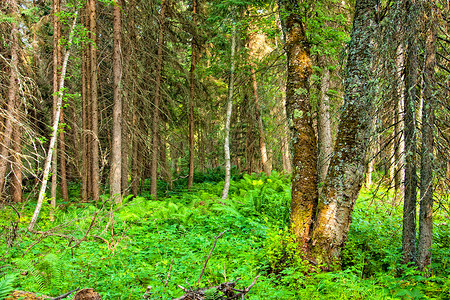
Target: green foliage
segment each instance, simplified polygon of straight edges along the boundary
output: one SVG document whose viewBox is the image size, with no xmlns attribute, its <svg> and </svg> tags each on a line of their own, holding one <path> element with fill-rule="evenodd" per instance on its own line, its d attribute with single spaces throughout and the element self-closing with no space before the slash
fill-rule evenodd
<svg viewBox="0 0 450 300">
<path fill-rule="evenodd" d="M 342 270 L 326 273 L 314 268 L 300 255 L 301 251 L 288 229 L 290 203 L 289 178 L 274 171 L 269 177 L 263 174 L 244 175 L 232 181 L 228 200 L 224 201 L 220 198 L 223 181 L 205 180 L 196 184 L 191 192 L 181 190 L 157 201 L 143 197 L 125 198 L 122 205 L 116 207 L 111 231 L 102 232 L 108 221 L 109 207 L 99 212 L 100 204 L 70 204 L 63 210 L 58 208 L 55 212 L 57 225 L 71 221 L 67 229 L 75 238 L 80 239 L 89 227 L 94 213 L 98 211 L 98 227 L 93 228 L 86 241 L 71 249 L 64 239 L 57 237 L 48 237 L 31 247 L 23 258 L 23 253 L 37 240 L 25 230 L 34 205 L 25 206 L 20 225 L 21 242 L 9 251 L 4 260 L 9 274 L 22 273 L 20 280 L 15 280 L 18 288 L 54 296 L 79 287 L 93 287 L 106 299 L 140 299 L 148 285 L 153 286 L 151 299 L 173 299 L 182 294 L 176 284 L 185 285 L 186 280 L 194 287 L 215 238 L 221 231 L 228 230 L 218 241 L 207 267 L 200 286 L 214 285 L 241 277 L 241 285 L 248 286 L 256 275 L 262 275 L 249 295 L 249 299 L 445 299 L 450 298 L 449 265 L 449 253 L 450 229 L 444 218 L 435 227 L 432 270 L 426 276 L 414 269 L 400 265 L 401 235 L 401 209 L 385 198 L 376 196 L 373 191 L 363 190 L 357 203 L 346 246 L 342 253 Z M 49 210 L 44 205 L 39 225 L 43 231 L 55 226 L 47 221 Z M 15 218 L 12 209 L 2 209 L 1 217 Z M 2 279 L 0 286 L 12 286 L 14 281 Z M 171 272 L 166 289 L 163 287 L 170 268 Z M 203 177 L 215 178 L 213 172 Z M 5 251 L 5 245 L 0 244 L 0 250 Z M 2 226 L 10 224 L 6 220 Z"/>
<path fill-rule="evenodd" d="M 14 283 L 16 279 L 17 275 L 15 274 L 6 274 L 1 277 L 0 278 L 0 300 L 2 300 L 6 298 L 14 289 Z"/>
</svg>

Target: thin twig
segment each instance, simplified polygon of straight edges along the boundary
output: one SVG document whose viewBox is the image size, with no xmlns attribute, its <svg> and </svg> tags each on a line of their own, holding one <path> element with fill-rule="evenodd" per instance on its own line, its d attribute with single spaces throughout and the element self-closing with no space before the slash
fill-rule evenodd
<svg viewBox="0 0 450 300">
<path fill-rule="evenodd" d="M 168 273 L 166 279 L 164 286 L 164 288 L 162 294 L 164 294 L 167 286 L 168 284 L 168 280 L 169 280 L 172 267 L 174 259 L 174 257 L 173 257 L 170 265 Z"/>
<path fill-rule="evenodd" d="M 53 300 L 59 300 L 67 297 L 73 293 L 73 292 L 77 292 L 77 291 L 81 289 L 79 288 L 77 288 L 77 289 L 70 291 L 57 297 L 50 299 Z"/>
<path fill-rule="evenodd" d="M 215 239 L 212 249 L 211 249 L 205 262 L 202 270 L 198 280 L 197 285 L 199 284 L 203 275 L 205 269 L 209 260 L 216 245 L 217 241 L 227 230 L 224 230 L 223 232 L 218 235 Z"/>
</svg>

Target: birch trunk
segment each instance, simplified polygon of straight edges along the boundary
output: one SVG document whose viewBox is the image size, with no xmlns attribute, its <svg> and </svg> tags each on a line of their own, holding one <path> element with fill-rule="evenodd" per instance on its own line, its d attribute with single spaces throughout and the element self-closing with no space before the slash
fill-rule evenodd
<svg viewBox="0 0 450 300">
<path fill-rule="evenodd" d="M 56 114 L 52 128 L 52 134 L 46 159 L 43 172 L 43 176 L 42 183 L 38 198 L 37 204 L 29 225 L 27 230 L 31 231 L 33 230 L 38 218 L 43 202 L 45 196 L 45 192 L 47 185 L 49 173 L 51 166 L 53 152 L 57 137 L 58 137 L 58 128 L 62 104 L 63 93 L 62 90 L 64 87 L 64 83 L 67 66 L 68 61 L 70 53 L 70 48 L 68 48 L 65 54 L 61 72 L 61 78 L 59 86 L 61 87 L 58 93 L 58 99 L 56 109 Z M 75 12 L 74 19 L 69 37 L 68 45 L 70 46 L 72 41 L 74 28 L 75 28 L 77 17 L 78 12 Z"/>
<path fill-rule="evenodd" d="M 226 117 L 225 132 L 224 150 L 225 154 L 225 180 L 221 198 L 224 200 L 227 199 L 230 186 L 231 176 L 231 168 L 230 145 L 230 130 L 232 109 L 233 101 L 234 85 L 235 61 L 236 39 L 236 25 L 233 19 L 231 42 L 231 54 L 230 61 L 231 59 L 230 76 L 228 90 L 228 96 Z"/>
<path fill-rule="evenodd" d="M 319 59 L 319 63 L 322 68 L 322 75 L 320 85 L 319 111 L 318 118 L 318 171 L 319 193 L 321 189 L 320 185 L 324 182 L 328 169 L 328 168 L 333 151 L 332 146 L 331 119 L 330 114 L 330 100 L 328 94 L 330 83 L 330 71 L 327 67 L 325 57 L 321 56 Z"/>
</svg>

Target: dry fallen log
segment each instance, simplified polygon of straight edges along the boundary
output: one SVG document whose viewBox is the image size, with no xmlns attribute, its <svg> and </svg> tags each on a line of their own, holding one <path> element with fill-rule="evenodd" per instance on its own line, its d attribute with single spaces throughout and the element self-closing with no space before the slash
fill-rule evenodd
<svg viewBox="0 0 450 300">
<path fill-rule="evenodd" d="M 7 297 L 6 300 L 19 300 L 17 299 L 24 300 L 39 300 L 50 299 L 52 298 L 44 295 L 40 296 L 39 296 L 34 293 L 30 292 L 24 291 L 15 290 L 10 297 Z"/>
</svg>

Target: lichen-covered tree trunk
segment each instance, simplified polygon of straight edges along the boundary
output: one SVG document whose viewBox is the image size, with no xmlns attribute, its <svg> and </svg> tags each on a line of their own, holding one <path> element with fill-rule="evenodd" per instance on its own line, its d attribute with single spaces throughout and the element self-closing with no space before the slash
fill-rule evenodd
<svg viewBox="0 0 450 300">
<path fill-rule="evenodd" d="M 377 0 L 358 0 L 355 6 L 355 14 L 346 68 L 345 90 L 344 103 L 333 156 L 331 160 L 327 176 L 319 200 L 316 219 L 314 225 L 311 244 L 311 256 L 319 263 L 332 263 L 339 259 L 340 252 L 346 240 L 351 220 L 353 209 L 364 177 L 366 166 L 366 154 L 373 125 L 372 119 L 375 105 L 375 82 L 373 78 L 372 64 L 373 54 L 373 38 L 376 25 L 376 14 Z"/>
<path fill-rule="evenodd" d="M 318 197 L 317 181 L 317 144 L 312 122 L 309 92 L 309 79 L 312 69 L 310 50 L 306 35 L 306 29 L 299 11 L 297 0 L 279 0 L 280 16 L 285 37 L 285 48 L 287 56 L 287 63 L 288 69 L 286 91 L 286 110 L 288 123 L 292 133 L 292 147 L 293 155 L 291 193 L 291 203 L 290 226 L 299 243 L 306 246 L 309 239 Z"/>
<path fill-rule="evenodd" d="M 433 150 L 434 142 L 433 136 L 434 116 L 434 109 L 435 105 L 434 100 L 433 89 L 435 73 L 436 49 L 436 26 L 432 20 L 427 36 L 426 47 L 426 55 L 424 75 L 424 101 L 422 117 L 422 144 L 420 182 L 420 206 L 419 221 L 418 266 L 422 270 L 431 263 L 431 255 L 433 220 L 433 172 L 434 154 Z"/>
</svg>

